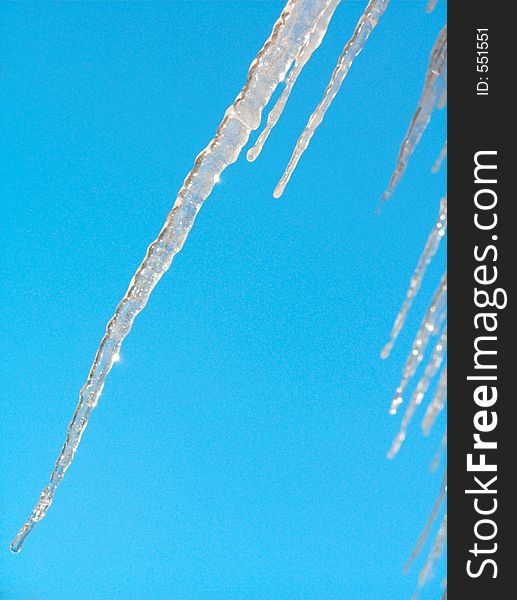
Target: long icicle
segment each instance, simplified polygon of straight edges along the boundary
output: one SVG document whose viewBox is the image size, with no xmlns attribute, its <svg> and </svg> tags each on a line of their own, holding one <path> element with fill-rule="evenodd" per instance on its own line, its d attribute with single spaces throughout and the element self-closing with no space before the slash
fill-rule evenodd
<svg viewBox="0 0 517 600">
<path fill-rule="evenodd" d="M 397 454 L 406 437 L 407 431 L 417 408 L 421 403 L 435 375 L 441 366 L 447 346 L 447 327 L 445 327 L 437 343 L 422 375 L 414 391 L 402 420 L 399 432 L 395 437 L 387 456 L 390 460 Z"/>
<path fill-rule="evenodd" d="M 66 439 L 51 476 L 49 485 L 42 491 L 38 501 L 27 520 L 11 544 L 11 551 L 19 553 L 26 538 L 35 525 L 44 517 L 53 500 L 56 491 L 72 461 L 90 417 L 101 395 L 105 381 L 113 365 L 118 359 L 122 342 L 128 334 L 137 315 L 145 306 L 153 289 L 169 267 L 175 254 L 180 251 L 204 200 L 209 196 L 220 175 L 228 166 L 236 161 L 252 130 L 259 126 L 262 112 L 277 86 L 300 51 L 326 3 L 322 0 L 289 0 L 270 36 L 250 67 L 245 85 L 234 102 L 228 109 L 211 142 L 197 157 L 193 168 L 187 176 L 174 204 L 158 237 L 150 246 L 144 259 L 133 278 L 126 293 L 108 324 L 85 385 L 81 390 L 78 404 L 68 429 Z"/>
<path fill-rule="evenodd" d="M 427 409 L 422 423 L 422 427 L 424 435 L 428 435 L 438 415 L 444 407 L 445 400 L 447 393 L 447 368 L 445 366 L 437 385 L 436 391 L 433 399 Z"/>
<path fill-rule="evenodd" d="M 273 193 L 275 198 L 281 197 L 301 157 L 307 148 L 311 139 L 337 94 L 354 60 L 362 50 L 371 33 L 376 26 L 381 15 L 385 12 L 390 0 L 370 0 L 363 14 L 359 20 L 352 36 L 346 45 L 338 61 L 322 99 L 310 117 L 305 128 L 297 142 L 287 167 Z"/>
<path fill-rule="evenodd" d="M 437 219 L 429 235 L 423 251 L 416 267 L 412 275 L 405 299 L 399 312 L 396 318 L 388 341 L 381 352 L 381 357 L 387 359 L 397 338 L 405 322 L 413 301 L 419 290 L 429 264 L 439 248 L 440 242 L 446 232 L 447 224 L 447 196 L 441 200 L 439 214 Z"/>
<path fill-rule="evenodd" d="M 407 166 L 410 157 L 414 151 L 431 118 L 432 113 L 439 102 L 446 84 L 447 56 L 447 25 L 441 31 L 433 47 L 423 91 L 416 111 L 400 148 L 396 166 L 391 178 L 387 189 L 382 196 L 383 201 L 387 200 L 392 194 L 400 180 Z"/>
<path fill-rule="evenodd" d="M 281 95 L 267 117 L 267 123 L 257 139 L 253 147 L 248 150 L 247 155 L 247 160 L 253 162 L 260 154 L 266 141 L 282 114 L 291 92 L 302 70 L 314 52 L 320 46 L 330 20 L 340 1 L 341 0 L 330 0 L 327 4 L 319 19 L 297 58 L 293 67 L 289 73 L 284 89 Z"/>
<path fill-rule="evenodd" d="M 444 316 L 444 307 L 446 302 L 447 286 L 447 273 L 444 273 L 415 338 L 413 344 L 412 349 L 407 359 L 403 369 L 402 378 L 391 404 L 389 414 L 396 414 L 399 406 L 403 401 L 403 394 L 407 385 L 415 372 L 424 355 L 430 337 L 436 333 L 440 322 Z"/>
<path fill-rule="evenodd" d="M 440 490 L 424 527 L 418 538 L 416 543 L 404 567 L 405 572 L 409 571 L 411 565 L 420 552 L 428 537 L 432 527 L 436 519 L 447 493 L 447 471 L 445 471 L 443 476 Z"/>
</svg>

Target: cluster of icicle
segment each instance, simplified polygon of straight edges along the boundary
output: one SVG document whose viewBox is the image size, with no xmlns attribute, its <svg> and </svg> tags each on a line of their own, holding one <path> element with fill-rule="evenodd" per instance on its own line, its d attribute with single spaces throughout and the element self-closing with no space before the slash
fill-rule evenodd
<svg viewBox="0 0 517 600">
<path fill-rule="evenodd" d="M 393 458 L 398 452 L 405 439 L 415 413 L 424 400 L 430 387 L 434 384 L 434 390 L 427 405 L 421 424 L 424 435 L 429 434 L 438 416 L 445 406 L 447 391 L 447 367 L 446 363 L 447 343 L 447 273 L 445 272 L 440 280 L 430 303 L 424 315 L 403 368 L 401 379 L 391 403 L 389 413 L 395 415 L 404 401 L 404 396 L 422 361 L 426 358 L 427 362 L 411 394 L 401 421 L 400 428 L 388 452 L 388 458 Z M 388 199 L 401 179 L 409 160 L 428 124 L 435 108 L 441 108 L 446 104 L 447 90 L 447 28 L 443 27 L 433 47 L 423 90 L 418 106 L 400 149 L 396 167 L 382 200 Z M 438 217 L 433 226 L 412 277 L 404 300 L 395 321 L 388 341 L 381 352 L 382 359 L 388 357 L 409 313 L 413 301 L 419 290 L 428 267 L 438 249 L 447 227 L 447 197 L 441 199 Z M 434 566 L 443 553 L 447 534 L 447 513 L 445 512 L 432 545 L 418 579 L 419 588 L 423 587 L 432 574 Z M 447 471 L 445 470 L 440 490 L 427 522 L 404 568 L 406 572 L 423 547 L 441 510 L 447 494 Z M 431 470 L 436 471 L 447 442 L 446 429 L 431 465 Z M 446 142 L 431 170 L 436 174 L 448 152 Z M 427 11 L 431 13 L 436 3 L 432 0 L 428 3 Z M 431 351 L 426 353 L 433 337 L 435 341 Z M 447 598 L 446 586 L 442 598 Z"/>
<path fill-rule="evenodd" d="M 370 0 L 359 20 L 351 37 L 344 47 L 321 100 L 310 116 L 306 125 L 297 141 L 288 164 L 273 193 L 275 198 L 281 197 L 296 167 L 337 94 L 356 57 L 360 54 L 380 18 L 388 7 L 390 0 Z M 428 124 L 434 110 L 445 106 L 447 95 L 447 26 L 440 33 L 433 48 L 422 94 L 409 128 L 400 149 L 395 170 L 382 199 L 387 201 L 402 177 L 409 160 Z M 339 1 L 330 2 L 320 17 L 322 25 L 308 40 L 288 77 L 282 94 L 268 116 L 266 125 L 254 145 L 247 153 L 247 158 L 250 162 L 256 160 L 271 132 L 281 116 L 293 87 L 304 66 L 322 41 L 326 27 Z M 446 143 L 433 168 L 433 172 L 437 171 L 446 155 L 447 148 Z M 431 0 L 426 7 L 427 12 L 432 12 L 437 0 Z"/>
<path fill-rule="evenodd" d="M 311 115 L 305 127 L 296 144 L 291 157 L 285 170 L 273 193 L 275 198 L 281 197 L 300 159 L 307 148 L 312 137 L 323 120 L 326 113 L 336 96 L 356 57 L 360 54 L 379 19 L 388 7 L 390 0 L 370 0 L 359 20 L 351 37 L 344 47 L 321 100 Z M 253 161 L 258 157 L 268 136 L 280 117 L 296 79 L 312 53 L 321 42 L 322 36 L 318 37 L 314 36 L 306 51 L 301 54 L 300 59 L 295 65 L 289 76 L 283 93 L 268 117 L 266 126 L 254 145 L 247 153 L 248 160 Z M 323 14 L 322 19 L 330 19 L 335 6 L 328 6 L 328 16 Z M 337 5 L 337 2 L 332 2 L 331 5 Z"/>
<path fill-rule="evenodd" d="M 289 0 L 266 43 L 250 66 L 246 83 L 234 102 L 228 109 L 212 141 L 198 156 L 182 187 L 158 237 L 150 246 L 128 289 L 107 326 L 106 333 L 101 342 L 85 385 L 80 391 L 79 402 L 67 432 L 65 443 L 59 456 L 47 487 L 41 492 L 39 500 L 11 545 L 12 552 L 19 552 L 28 534 L 45 515 L 53 500 L 56 491 L 72 461 L 92 412 L 100 397 L 107 377 L 113 365 L 119 358 L 121 346 L 139 312 L 144 308 L 155 286 L 170 266 L 173 258 L 180 251 L 202 205 L 226 168 L 237 160 L 252 131 L 259 127 L 263 110 L 280 83 L 285 81 L 283 92 L 268 117 L 266 124 L 255 145 L 248 153 L 248 159 L 253 160 L 258 156 L 269 134 L 281 115 L 296 80 L 304 66 L 321 43 L 340 0 Z M 296 147 L 288 167 L 274 194 L 280 196 L 300 157 L 339 89 L 354 59 L 361 51 L 379 19 L 389 4 L 389 0 L 370 0 L 339 60 L 323 98 L 311 118 Z"/>
<path fill-rule="evenodd" d="M 173 258 L 180 251 L 202 205 L 226 168 L 237 160 L 252 131 L 259 127 L 263 110 L 280 83 L 284 82 L 284 88 L 255 144 L 247 153 L 248 160 L 255 161 L 283 111 L 295 83 L 305 65 L 321 43 L 340 0 L 289 0 L 267 41 L 251 65 L 244 87 L 227 111 L 211 142 L 197 157 L 156 240 L 152 243 L 108 325 L 85 384 L 80 392 L 79 401 L 48 485 L 41 493 L 39 500 L 11 545 L 12 552 L 19 552 L 30 531 L 44 517 L 54 498 L 55 493 L 73 459 L 92 412 L 99 400 L 107 377 L 113 365 L 119 358 L 122 344 L 139 312 L 143 310 L 155 286 L 170 266 Z M 416 337 L 390 411 L 395 414 L 402 401 L 405 390 L 423 358 L 430 338 L 438 337 L 432 354 L 410 400 L 400 431 L 389 453 L 391 457 L 398 451 L 414 412 L 441 368 L 441 375 L 423 421 L 424 433 L 428 432 L 444 405 L 446 394 L 446 368 L 442 365 L 446 352 L 447 335 L 445 309 L 447 282 L 446 273 L 441 281 Z M 300 159 L 338 92 L 354 60 L 358 56 L 391 0 L 370 0 L 342 52 L 321 100 L 311 115 L 297 143 L 287 166 L 274 192 L 275 197 L 281 196 Z M 433 49 L 422 96 L 401 148 L 395 171 L 383 199 L 390 196 L 398 182 L 435 109 L 443 107 L 446 101 L 446 69 L 447 35 L 444 27 Z M 383 351 L 383 357 L 387 357 L 402 327 L 429 263 L 436 252 L 446 229 L 446 198 L 441 202 L 439 215 L 411 281 L 403 306 L 395 322 L 390 339 Z M 446 515 L 419 579 L 420 586 L 424 584 L 441 553 L 446 539 Z M 446 495 L 446 475 L 441 490 L 428 522 L 409 560 L 408 566 L 424 544 Z M 445 433 L 433 465 L 437 466 L 447 438 Z M 432 170 L 437 171 L 446 154 L 446 144 Z M 427 11 L 433 10 L 437 0 L 429 0 Z"/>
</svg>

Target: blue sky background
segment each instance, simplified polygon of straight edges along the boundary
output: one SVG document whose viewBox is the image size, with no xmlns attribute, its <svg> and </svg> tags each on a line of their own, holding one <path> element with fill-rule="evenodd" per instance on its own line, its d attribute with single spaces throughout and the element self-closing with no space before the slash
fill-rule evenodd
<svg viewBox="0 0 517 600">
<path fill-rule="evenodd" d="M 241 160 L 229 168 L 200 213 L 186 245 L 136 321 L 71 468 L 45 520 L 33 532 L 20 556 L 10 554 L 8 545 L 47 482 L 104 328 L 150 243 L 155 238 L 197 153 L 208 143 L 281 10 L 283 2 L 7 3 L 0 4 L 0 135 L 1 251 L 0 316 L 1 390 L 0 598 L 5 600 L 104 599 L 264 599 L 399 600 L 412 596 L 421 559 L 408 576 L 401 569 L 424 523 L 439 487 L 441 474 L 427 471 L 444 429 L 443 415 L 429 439 L 421 438 L 418 416 L 398 457 L 390 463 L 384 456 L 401 422 L 386 413 L 413 335 L 445 264 L 443 248 L 432 268 L 390 360 L 378 358 L 445 191 L 445 173 L 429 173 L 446 137 L 444 111 L 434 117 L 396 194 L 379 217 L 374 210 L 391 174 L 398 149 L 419 97 L 432 45 L 446 18 L 444 1 L 428 16 L 423 1 L 394 0 L 356 63 L 280 201 L 271 195 L 309 114 L 317 102 L 366 2 L 341 2 L 323 44 L 302 74 L 281 120 L 255 164 Z M 439 598 L 444 564 L 421 600 Z"/>
</svg>

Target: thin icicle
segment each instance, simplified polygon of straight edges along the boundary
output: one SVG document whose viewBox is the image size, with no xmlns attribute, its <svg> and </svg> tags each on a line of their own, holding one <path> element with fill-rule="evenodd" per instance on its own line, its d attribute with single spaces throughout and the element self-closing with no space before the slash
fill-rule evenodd
<svg viewBox="0 0 517 600">
<path fill-rule="evenodd" d="M 446 326 L 437 343 L 422 375 L 414 391 L 402 420 L 399 432 L 395 437 L 387 456 L 390 460 L 397 454 L 406 437 L 407 431 L 417 408 L 421 403 L 429 387 L 432 380 L 442 364 L 443 359 L 447 346 L 447 328 Z"/>
<path fill-rule="evenodd" d="M 426 11 L 428 14 L 432 12 L 433 12 L 434 9 L 437 3 L 437 0 L 429 0 L 429 1 L 426 7 Z"/>
<path fill-rule="evenodd" d="M 255 160 L 261 152 L 266 141 L 282 114 L 289 97 L 298 77 L 315 50 L 319 47 L 328 27 L 330 20 L 340 1 L 341 0 L 330 0 L 316 23 L 314 30 L 311 31 L 305 43 L 296 59 L 293 67 L 289 73 L 283 92 L 270 112 L 268 116 L 266 125 L 252 148 L 247 153 L 247 160 L 251 162 Z"/>
<path fill-rule="evenodd" d="M 446 365 L 437 384 L 437 388 L 433 399 L 427 409 L 422 423 L 422 427 L 424 435 L 428 435 L 439 413 L 440 413 L 444 406 L 447 393 L 447 370 Z"/>
<path fill-rule="evenodd" d="M 78 405 L 68 429 L 65 443 L 52 473 L 49 485 L 43 490 L 36 505 L 11 545 L 12 552 L 19 552 L 28 534 L 45 515 L 52 502 L 57 489 L 71 463 L 91 415 L 101 395 L 106 378 L 118 357 L 123 340 L 128 334 L 138 313 L 144 308 L 155 286 L 169 267 L 174 256 L 182 247 L 203 202 L 210 194 L 221 173 L 231 164 L 236 161 L 252 130 L 259 126 L 262 111 L 300 50 L 326 4 L 324 0 L 290 0 L 275 25 L 271 35 L 251 65 L 245 85 L 234 102 L 228 109 L 212 141 L 197 157 L 193 168 L 187 176 L 174 204 L 158 237 L 150 246 L 125 295 L 109 323 L 96 355 L 86 383 L 81 390 Z"/>
<path fill-rule="evenodd" d="M 447 491 L 447 471 L 445 471 L 439 492 L 427 521 L 404 567 L 405 572 L 409 571 L 411 565 L 420 552 L 427 539 L 445 498 Z"/>
<path fill-rule="evenodd" d="M 435 472 L 437 469 L 441 460 L 442 455 L 447 445 L 447 429 L 446 429 L 443 436 L 435 455 L 431 463 L 430 468 L 430 472 Z"/>
<path fill-rule="evenodd" d="M 371 33 L 376 26 L 379 19 L 386 9 L 390 0 L 370 0 L 363 14 L 359 20 L 351 39 L 347 43 L 339 59 L 323 97 L 315 110 L 311 115 L 305 128 L 298 140 L 286 169 L 273 193 L 275 198 L 279 198 L 283 193 L 301 157 L 307 148 L 312 137 L 324 118 L 325 114 L 338 92 L 354 60 L 362 50 Z"/>
<path fill-rule="evenodd" d="M 438 157 L 431 170 L 433 174 L 438 172 L 441 166 L 443 161 L 447 155 L 447 141 L 446 141 Z"/>
<path fill-rule="evenodd" d="M 414 271 L 402 306 L 396 318 L 388 341 L 381 352 L 381 357 L 385 359 L 388 357 L 395 342 L 405 322 L 413 301 L 419 290 L 428 266 L 438 249 L 440 242 L 446 231 L 447 225 L 447 196 L 440 201 L 440 210 L 437 220 L 430 233 L 423 251 L 416 267 Z"/>
<path fill-rule="evenodd" d="M 414 151 L 431 118 L 432 113 L 439 102 L 446 84 L 447 56 L 447 25 L 441 31 L 432 49 L 430 61 L 422 94 L 418 106 L 402 144 L 399 153 L 396 166 L 388 186 L 382 197 L 383 201 L 387 200 L 392 194 L 404 173 L 410 157 Z"/>
<path fill-rule="evenodd" d="M 447 536 L 447 514 L 445 514 L 442 521 L 433 545 L 429 553 L 425 563 L 419 575 L 418 584 L 421 589 L 426 584 L 430 577 L 436 563 L 442 554 Z"/>
<path fill-rule="evenodd" d="M 441 280 L 414 340 L 412 348 L 404 367 L 401 381 L 397 389 L 390 408 L 390 414 L 396 414 L 398 408 L 403 401 L 403 394 L 409 382 L 416 370 L 424 355 L 430 337 L 436 333 L 445 315 L 445 309 L 447 290 L 447 273 L 444 273 Z"/>
</svg>

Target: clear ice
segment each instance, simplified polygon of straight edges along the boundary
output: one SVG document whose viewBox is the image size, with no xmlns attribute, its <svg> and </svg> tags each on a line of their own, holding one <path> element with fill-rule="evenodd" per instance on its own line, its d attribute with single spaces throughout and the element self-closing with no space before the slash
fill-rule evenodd
<svg viewBox="0 0 517 600">
<path fill-rule="evenodd" d="M 269 114 L 266 123 L 255 144 L 246 154 L 249 161 L 255 160 L 282 114 L 296 81 L 307 62 L 320 45 L 340 0 L 289 0 L 267 41 L 252 63 L 244 86 L 234 102 L 227 110 L 211 142 L 197 157 L 156 240 L 152 243 L 107 327 L 85 384 L 80 392 L 78 404 L 67 431 L 65 442 L 50 478 L 27 520 L 11 544 L 11 551 L 19 552 L 28 534 L 45 515 L 52 503 L 57 489 L 72 462 L 92 412 L 99 400 L 106 380 L 137 315 L 143 310 L 154 288 L 170 266 L 174 257 L 181 249 L 201 207 L 226 168 L 237 160 L 252 131 L 259 127 L 263 111 L 278 85 L 285 81 L 284 89 Z M 427 407 L 422 423 L 423 433 L 428 434 L 446 400 L 447 380 L 446 353 L 447 341 L 446 311 L 447 277 L 445 272 L 415 338 L 390 410 L 395 414 L 408 384 L 423 359 L 431 337 L 440 334 L 424 371 L 414 390 L 389 455 L 394 456 L 405 438 L 408 425 L 444 362 L 434 394 Z M 354 60 L 362 50 L 378 21 L 389 5 L 389 0 L 370 0 L 340 57 L 322 99 L 312 114 L 296 145 L 285 171 L 274 192 L 275 197 L 281 196 L 299 161 L 337 94 Z M 435 108 L 443 108 L 447 100 L 447 28 L 443 27 L 433 48 L 421 98 L 399 152 L 397 164 L 383 199 L 391 195 L 403 174 L 410 158 L 427 126 Z M 447 226 L 447 198 L 441 201 L 439 214 L 413 275 L 402 306 L 397 316 L 389 339 L 382 352 L 383 359 L 388 356 L 402 328 L 429 264 L 436 253 Z M 424 585 L 443 551 L 447 530 L 446 513 L 419 577 L 419 587 Z M 406 565 L 406 570 L 421 550 L 444 502 L 447 490 L 447 475 L 445 471 L 441 488 L 428 520 Z M 432 465 L 436 469 L 447 440 L 446 431 Z M 447 142 L 431 170 L 437 172 L 447 153 Z M 431 13 L 438 0 L 429 0 L 426 10 Z M 446 588 L 442 598 L 448 598 Z"/>
<path fill-rule="evenodd" d="M 64 445 L 58 458 L 48 484 L 42 492 L 27 520 L 11 544 L 11 550 L 16 553 L 20 551 L 25 540 L 35 525 L 44 517 L 52 503 L 57 489 L 71 464 L 91 415 L 101 395 L 106 379 L 119 356 L 123 341 L 130 331 L 136 317 L 144 308 L 154 288 L 169 267 L 175 255 L 180 251 L 200 209 L 224 170 L 237 160 L 252 131 L 258 128 L 263 110 L 294 61 L 300 60 L 300 54 L 329 4 L 329 0 L 290 0 L 273 28 L 271 35 L 252 63 L 244 86 L 234 102 L 227 110 L 211 142 L 197 157 L 156 240 L 150 245 L 145 257 L 107 326 L 105 335 L 101 341 L 86 382 L 80 392 L 78 404 L 68 429 Z M 324 35 L 323 28 L 317 35 Z"/>
</svg>

